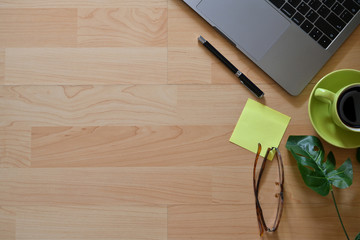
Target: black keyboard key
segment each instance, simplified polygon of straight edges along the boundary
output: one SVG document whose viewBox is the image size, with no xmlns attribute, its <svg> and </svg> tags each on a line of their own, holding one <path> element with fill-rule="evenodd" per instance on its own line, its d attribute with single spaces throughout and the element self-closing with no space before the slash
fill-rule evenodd
<svg viewBox="0 0 360 240">
<path fill-rule="evenodd" d="M 330 8 L 329 10 L 325 5 L 322 5 L 318 10 L 317 12 L 320 13 L 318 14 L 324 18 L 326 18 L 330 12 Z"/>
<path fill-rule="evenodd" d="M 316 10 L 320 7 L 321 3 L 319 0 L 312 0 L 309 2 L 309 6 L 313 9 Z"/>
<path fill-rule="evenodd" d="M 314 10 L 310 10 L 306 15 L 306 17 L 309 21 L 314 22 L 315 22 L 315 21 L 319 16 Z"/>
<path fill-rule="evenodd" d="M 352 14 L 356 14 L 359 10 L 360 7 L 352 0 L 345 0 L 345 2 L 343 4 L 344 7 L 349 10 Z"/>
<path fill-rule="evenodd" d="M 347 23 L 351 20 L 353 16 L 349 11 L 345 10 L 340 16 L 340 17 L 343 21 Z"/>
<path fill-rule="evenodd" d="M 270 2 L 278 8 L 280 8 L 285 2 L 285 0 L 269 0 Z"/>
<path fill-rule="evenodd" d="M 343 3 L 345 1 L 343 0 L 337 0 L 337 2 Z"/>
<path fill-rule="evenodd" d="M 320 30 L 315 27 L 310 33 L 309 35 L 316 41 L 320 38 L 322 34 Z"/>
<path fill-rule="evenodd" d="M 360 4 L 360 0 L 355 0 L 355 1 L 359 6 Z"/>
<path fill-rule="evenodd" d="M 286 14 L 285 15 L 289 17 L 290 18 L 295 14 L 296 10 L 296 9 L 291 6 L 290 4 L 286 3 L 281 9 L 282 12 Z"/>
<path fill-rule="evenodd" d="M 334 28 L 322 18 L 321 17 L 315 22 L 315 26 L 318 28 L 326 35 L 332 40 L 334 40 L 338 34 L 337 30 Z"/>
<path fill-rule="evenodd" d="M 344 9 L 344 8 L 341 4 L 337 2 L 337 4 L 336 2 L 332 8 L 332 11 L 338 15 L 342 14 L 341 13 Z"/>
<path fill-rule="evenodd" d="M 335 0 L 324 0 L 322 1 L 324 5 L 325 5 L 329 8 L 333 7 L 332 6 L 335 2 Z"/>
<path fill-rule="evenodd" d="M 322 47 L 326 49 L 330 44 L 331 42 L 331 40 L 324 35 L 323 35 L 318 42 Z"/>
<path fill-rule="evenodd" d="M 301 1 L 302 0 L 288 0 L 288 4 L 289 3 L 295 8 L 298 6 Z"/>
<path fill-rule="evenodd" d="M 340 31 L 344 28 L 346 24 L 338 17 L 333 13 L 331 13 L 327 19 L 328 22 L 339 31 Z"/>
<path fill-rule="evenodd" d="M 313 27 L 314 26 L 310 21 L 306 20 L 305 21 L 301 26 L 302 29 L 307 33 L 309 33 Z"/>
<path fill-rule="evenodd" d="M 306 3 L 302 2 L 297 8 L 297 9 L 300 13 L 304 15 L 308 12 L 310 8 Z"/>
<path fill-rule="evenodd" d="M 297 12 L 292 19 L 297 25 L 300 25 L 305 19 L 305 17 L 298 12 Z"/>
</svg>

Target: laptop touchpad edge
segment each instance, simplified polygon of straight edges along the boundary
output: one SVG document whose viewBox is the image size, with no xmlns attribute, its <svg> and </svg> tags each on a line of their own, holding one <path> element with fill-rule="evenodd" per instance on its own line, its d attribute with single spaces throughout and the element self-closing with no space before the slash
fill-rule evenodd
<svg viewBox="0 0 360 240">
<path fill-rule="evenodd" d="M 216 27 L 235 42 L 245 51 L 258 61 L 261 59 L 270 48 L 279 38 L 283 34 L 290 24 L 289 21 L 280 14 L 270 5 L 263 0 L 224 0 L 220 1 L 216 0 L 203 0 L 197 7 L 203 14 L 211 20 Z"/>
</svg>

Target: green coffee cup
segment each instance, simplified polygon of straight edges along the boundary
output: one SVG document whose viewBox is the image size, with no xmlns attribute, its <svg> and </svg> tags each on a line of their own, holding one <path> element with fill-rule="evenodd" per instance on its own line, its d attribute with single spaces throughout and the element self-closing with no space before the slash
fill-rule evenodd
<svg viewBox="0 0 360 240">
<path fill-rule="evenodd" d="M 331 116 L 334 123 L 340 127 L 346 130 L 356 132 L 360 132 L 360 83 L 354 83 L 356 84 L 351 84 L 344 87 L 337 92 L 333 92 L 329 90 L 323 88 L 319 88 L 315 90 L 314 96 L 319 100 L 328 104 L 329 104 L 329 112 Z"/>
</svg>

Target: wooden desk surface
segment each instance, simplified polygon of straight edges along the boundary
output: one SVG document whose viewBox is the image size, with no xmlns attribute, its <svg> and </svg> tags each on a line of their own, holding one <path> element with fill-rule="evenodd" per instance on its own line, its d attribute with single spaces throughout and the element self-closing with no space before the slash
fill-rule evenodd
<svg viewBox="0 0 360 240">
<path fill-rule="evenodd" d="M 221 63 L 196 41 L 200 33 L 208 39 L 266 93 L 266 98 L 258 101 L 293 118 L 280 144 L 285 166 L 285 207 L 279 230 L 274 234 L 265 234 L 264 239 L 345 239 L 330 195 L 322 197 L 306 187 L 302 180 L 294 160 L 284 147 L 289 135 L 316 135 L 307 115 L 308 96 L 319 78 L 332 71 L 344 68 L 360 68 L 360 27 L 344 44 L 299 96 L 293 97 L 286 93 L 242 54 L 221 37 L 183 3 L 178 0 L 55 0 L 9 1 L 1 0 L 0 5 L 0 234 L 0 239 L 142 239 L 259 239 L 252 184 L 252 170 L 254 155 L 228 141 L 247 99 L 254 98 Z M 355 159 L 355 151 L 336 148 L 323 141 L 326 151 L 332 150 L 339 164 L 351 157 L 354 170 L 354 184 L 349 188 L 344 190 L 334 189 L 339 209 L 351 240 L 360 230 L 360 164 Z M 273 211 L 273 201 L 264 199 L 270 202 L 264 208 L 269 212 Z M 271 189 L 263 188 L 271 195 Z"/>
</svg>

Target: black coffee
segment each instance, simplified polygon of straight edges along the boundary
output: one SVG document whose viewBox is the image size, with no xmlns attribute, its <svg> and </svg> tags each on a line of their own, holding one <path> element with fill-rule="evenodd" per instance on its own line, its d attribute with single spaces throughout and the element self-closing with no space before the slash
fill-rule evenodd
<svg viewBox="0 0 360 240">
<path fill-rule="evenodd" d="M 340 118 L 343 123 L 350 127 L 355 128 L 360 128 L 360 86 L 355 86 L 353 87 L 348 89 L 341 94 L 338 99 L 337 106 L 337 110 Z"/>
</svg>

